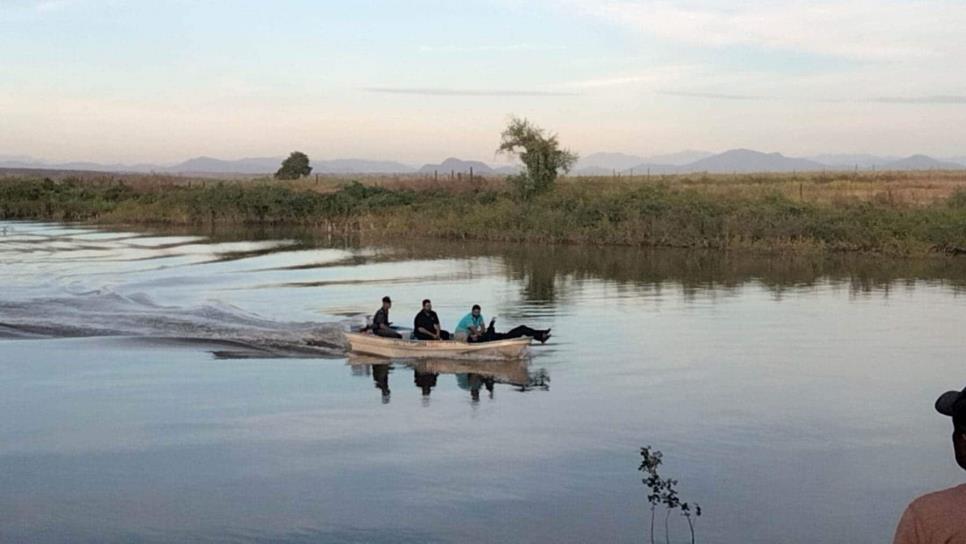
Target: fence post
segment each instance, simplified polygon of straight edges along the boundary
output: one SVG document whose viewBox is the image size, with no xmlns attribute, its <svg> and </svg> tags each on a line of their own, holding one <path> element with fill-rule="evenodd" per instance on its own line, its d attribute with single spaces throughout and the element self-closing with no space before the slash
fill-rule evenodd
<svg viewBox="0 0 966 544">
<path fill-rule="evenodd" d="M 473 181 L 473 167 L 471 166 L 469 170 L 469 180 L 471 184 Z"/>
</svg>

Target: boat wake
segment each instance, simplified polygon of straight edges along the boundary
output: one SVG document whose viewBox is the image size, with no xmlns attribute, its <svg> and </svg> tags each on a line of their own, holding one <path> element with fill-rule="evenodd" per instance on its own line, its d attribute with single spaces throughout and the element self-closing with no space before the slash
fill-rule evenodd
<svg viewBox="0 0 966 544">
<path fill-rule="evenodd" d="M 215 355 L 297 357 L 343 356 L 345 352 L 342 326 L 337 323 L 283 322 L 265 319 L 225 303 L 213 302 L 187 308 L 159 304 L 144 293 L 125 295 L 106 289 L 19 301 L 0 301 L 0 338 L 42 338 L 116 336 L 191 341 L 205 340 L 230 345 L 230 349 L 217 351 Z"/>
</svg>

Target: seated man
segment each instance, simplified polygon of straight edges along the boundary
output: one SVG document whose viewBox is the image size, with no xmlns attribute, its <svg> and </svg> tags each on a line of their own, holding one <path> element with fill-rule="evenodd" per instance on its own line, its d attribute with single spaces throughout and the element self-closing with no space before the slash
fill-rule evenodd
<svg viewBox="0 0 966 544">
<path fill-rule="evenodd" d="M 417 339 L 424 340 L 449 340 L 450 336 L 449 332 L 440 329 L 439 319 L 436 313 L 432 309 L 432 305 L 430 299 L 425 299 L 422 303 L 422 310 L 415 316 L 414 323 L 414 334 Z"/>
<path fill-rule="evenodd" d="M 478 305 L 473 305 L 470 313 L 465 315 L 456 326 L 454 334 L 456 340 L 465 342 L 482 337 L 486 330 L 485 321 L 481 314 L 481 307 Z"/>
<path fill-rule="evenodd" d="M 483 342 L 524 337 L 531 337 L 543 343 L 551 336 L 550 329 L 540 330 L 523 325 L 516 327 L 505 333 L 496 332 L 494 326 L 495 318 L 491 320 L 488 327 L 484 327 L 485 320 L 481 314 L 481 309 L 479 305 L 474 305 L 471 310 L 458 324 L 456 331 L 457 335 L 465 334 L 467 342 Z"/>
<path fill-rule="evenodd" d="M 402 335 L 391 328 L 391 323 L 389 320 L 389 313 L 392 303 L 390 297 L 386 296 L 382 300 L 382 306 L 375 314 L 372 320 L 371 329 L 374 334 L 382 337 L 402 339 Z"/>
</svg>

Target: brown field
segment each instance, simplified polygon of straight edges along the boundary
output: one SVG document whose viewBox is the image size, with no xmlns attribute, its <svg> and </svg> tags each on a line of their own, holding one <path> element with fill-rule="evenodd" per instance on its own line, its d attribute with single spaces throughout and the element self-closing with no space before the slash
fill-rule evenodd
<svg viewBox="0 0 966 544">
<path fill-rule="evenodd" d="M 657 184 L 672 188 L 691 189 L 713 195 L 748 196 L 778 192 L 793 200 L 817 203 L 838 203 L 848 201 L 876 201 L 902 207 L 919 207 L 945 200 L 958 190 L 966 188 L 966 170 L 954 171 L 863 172 L 728 174 L 692 174 L 639 176 L 570 176 L 561 178 L 560 183 L 567 184 L 587 183 L 615 189 L 642 184 Z M 195 187 L 223 183 L 268 183 L 293 189 L 324 193 L 329 193 L 352 181 L 393 189 L 457 193 L 504 189 L 506 185 L 504 177 L 464 176 L 457 177 L 414 174 L 384 175 L 314 175 L 295 181 L 276 181 L 267 176 L 237 175 L 188 175 L 28 170 L 0 170 L 0 179 L 21 179 L 25 177 L 48 177 L 55 180 L 72 179 L 96 185 L 105 185 L 121 182 L 137 191 L 158 192 L 173 186 Z"/>
</svg>

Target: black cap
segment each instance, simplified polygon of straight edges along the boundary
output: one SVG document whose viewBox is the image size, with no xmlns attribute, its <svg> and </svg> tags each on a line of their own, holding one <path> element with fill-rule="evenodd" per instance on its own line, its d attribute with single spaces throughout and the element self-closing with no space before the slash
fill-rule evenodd
<svg viewBox="0 0 966 544">
<path fill-rule="evenodd" d="M 940 396 L 935 403 L 935 407 L 938 412 L 944 415 L 954 418 L 954 423 L 958 426 L 962 426 L 966 425 L 966 388 L 961 391 L 948 391 Z"/>
</svg>

